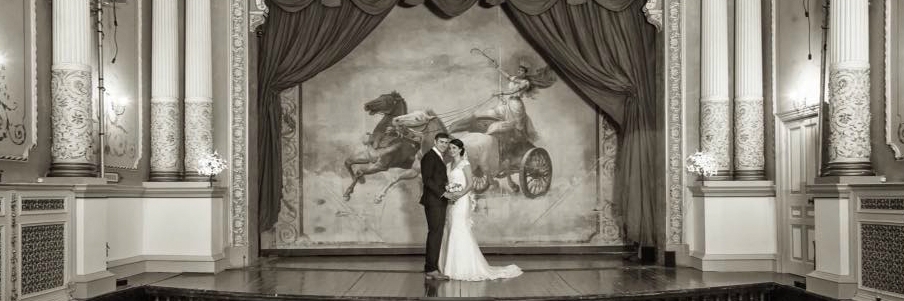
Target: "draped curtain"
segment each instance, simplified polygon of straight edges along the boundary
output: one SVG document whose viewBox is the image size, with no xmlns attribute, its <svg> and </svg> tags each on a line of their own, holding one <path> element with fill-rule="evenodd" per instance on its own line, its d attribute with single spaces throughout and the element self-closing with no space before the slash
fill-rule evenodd
<svg viewBox="0 0 904 301">
<path fill-rule="evenodd" d="M 336 7 L 328 7 L 320 5 L 300 5 L 289 10 L 275 9 L 270 10 L 261 40 L 258 75 L 259 84 L 257 108 L 260 115 L 258 119 L 259 154 L 265 160 L 260 160 L 261 174 L 259 181 L 259 221 L 261 230 L 268 230 L 276 223 L 279 210 L 282 191 L 281 150 L 280 144 L 281 122 L 282 115 L 279 94 L 286 89 L 297 86 L 336 63 L 354 49 L 384 18 L 392 6 L 387 5 L 383 10 L 364 11 L 356 5 L 343 5 Z M 282 2 L 311 2 L 311 0 Z"/>
<path fill-rule="evenodd" d="M 663 206 L 660 186 L 662 174 L 659 138 L 663 129 L 655 115 L 662 102 L 656 95 L 654 82 L 656 57 L 654 50 L 655 29 L 647 23 L 641 11 L 644 0 L 588 0 L 584 2 L 567 0 L 484 0 L 493 5 L 502 3 L 509 17 L 525 37 L 576 91 L 584 99 L 597 105 L 619 125 L 620 137 L 615 198 L 622 211 L 628 241 L 648 246 L 656 245 L 655 233 L 661 227 L 654 213 Z M 276 223 L 282 189 L 280 147 L 281 108 L 278 95 L 281 91 L 298 85 L 334 64 L 349 53 L 382 21 L 399 0 L 347 0 L 334 1 L 312 0 L 268 0 L 270 10 L 262 38 L 259 56 L 259 150 L 264 159 L 261 163 L 259 224 L 262 232 L 269 229 Z M 434 7 L 447 16 L 457 16 L 473 6 L 477 0 L 430 0 Z"/>
<path fill-rule="evenodd" d="M 582 97 L 596 104 L 619 125 L 621 135 L 616 168 L 615 201 L 621 206 L 627 240 L 646 246 L 656 246 L 656 231 L 660 223 L 654 213 L 663 206 L 660 187 L 661 172 L 659 138 L 662 128 L 656 114 L 663 102 L 656 95 L 654 82 L 655 74 L 655 28 L 647 23 L 641 9 L 645 1 L 635 1 L 623 11 L 615 11 L 599 5 L 570 5 L 563 1 L 557 1 L 544 12 L 534 15 L 522 10 L 516 1 L 510 1 L 507 12 L 514 23 L 542 55 L 559 70 L 562 77 L 570 83 Z"/>
</svg>

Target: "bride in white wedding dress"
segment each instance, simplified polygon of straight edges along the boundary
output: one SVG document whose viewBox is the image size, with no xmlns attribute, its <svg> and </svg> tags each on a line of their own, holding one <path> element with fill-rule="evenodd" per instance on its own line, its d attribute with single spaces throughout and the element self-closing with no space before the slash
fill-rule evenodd
<svg viewBox="0 0 904 301">
<path fill-rule="evenodd" d="M 523 273 L 517 265 L 499 266 L 489 266 L 481 251 L 471 230 L 472 222 L 470 215 L 475 201 L 471 192 L 472 177 L 470 164 L 466 157 L 462 140 L 455 139 L 450 142 L 449 151 L 454 159 L 447 169 L 449 186 L 460 186 L 456 189 L 452 189 L 444 195 L 450 200 L 447 211 L 447 215 L 442 246 L 440 251 L 439 268 L 442 273 L 455 280 L 477 281 L 517 277 Z"/>
</svg>

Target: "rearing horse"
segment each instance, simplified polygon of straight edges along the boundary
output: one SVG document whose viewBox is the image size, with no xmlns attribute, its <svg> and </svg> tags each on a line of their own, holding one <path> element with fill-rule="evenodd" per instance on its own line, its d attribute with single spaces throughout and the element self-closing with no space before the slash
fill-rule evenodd
<svg viewBox="0 0 904 301">
<path fill-rule="evenodd" d="M 420 174 L 420 160 L 423 154 L 433 148 L 435 134 L 448 131 L 443 121 L 431 110 L 417 111 L 394 118 L 392 122 L 394 126 L 407 128 L 415 135 L 420 137 L 421 147 L 411 168 L 400 173 L 387 185 L 377 197 L 376 202 L 380 203 L 390 188 L 401 181 L 417 178 Z M 460 132 L 456 135 L 466 144 L 468 158 L 471 163 L 476 181 L 486 181 L 484 185 L 494 185 L 495 181 L 490 178 L 494 175 L 501 174 L 509 178 L 509 183 L 513 188 L 517 186 L 510 178 L 509 173 L 505 173 L 500 163 L 498 150 L 499 146 L 495 138 L 487 134 L 468 132 Z"/>
<path fill-rule="evenodd" d="M 413 140 L 420 141 L 420 146 L 411 165 L 405 168 L 405 170 L 395 176 L 376 198 L 375 203 L 381 203 L 389 189 L 399 182 L 405 180 L 413 179 L 420 176 L 420 161 L 424 153 L 431 150 L 434 146 L 434 136 L 438 133 L 445 133 L 447 131 L 445 126 L 431 109 L 426 111 L 417 111 L 410 114 L 406 114 L 395 117 L 392 121 L 393 126 L 397 128 L 406 128 L 408 132 L 415 136 Z"/>
<path fill-rule="evenodd" d="M 418 149 L 412 140 L 404 135 L 404 131 L 392 126 L 392 121 L 395 117 L 407 114 L 407 102 L 394 90 L 390 93 L 381 95 L 375 99 L 364 104 L 364 110 L 371 115 L 380 114 L 385 115 L 372 131 L 369 140 L 365 142 L 366 150 L 360 153 L 353 155 L 345 160 L 345 166 L 352 179 L 350 186 L 346 189 L 343 195 L 344 199 L 348 201 L 357 183 L 365 183 L 364 176 L 388 170 L 390 168 L 410 168 L 415 159 Z M 356 171 L 353 167 L 355 165 L 365 165 Z"/>
</svg>

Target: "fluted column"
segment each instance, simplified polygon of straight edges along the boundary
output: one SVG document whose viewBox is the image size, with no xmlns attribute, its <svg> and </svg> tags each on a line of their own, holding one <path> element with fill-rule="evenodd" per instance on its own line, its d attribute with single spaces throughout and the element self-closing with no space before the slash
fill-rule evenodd
<svg viewBox="0 0 904 301">
<path fill-rule="evenodd" d="M 180 180 L 182 160 L 182 120 L 179 96 L 179 63 L 178 0 L 154 0 L 152 8 L 152 52 L 151 135 L 150 181 L 176 181 Z"/>
<path fill-rule="evenodd" d="M 718 174 L 707 179 L 712 180 L 731 180 L 731 118 L 731 109 L 729 97 L 728 54 L 727 23 L 727 0 L 702 0 L 702 46 L 701 57 L 702 61 L 701 80 L 701 142 L 703 151 L 713 155 L 718 163 Z"/>
<path fill-rule="evenodd" d="M 761 20 L 761 0 L 743 0 L 736 2 L 735 69 L 734 148 L 734 175 L 736 180 L 761 180 L 765 178 L 764 163 L 764 128 L 762 41 Z"/>
<path fill-rule="evenodd" d="M 212 69 L 210 0 L 186 0 L 186 15 L 191 17 L 186 19 L 186 42 L 185 129 L 185 181 L 209 181 L 211 177 L 200 175 L 197 171 L 198 159 L 213 152 L 212 129 Z"/>
<path fill-rule="evenodd" d="M 51 166 L 49 177 L 94 177 L 96 168 L 96 154 L 94 122 L 95 117 L 92 107 L 92 99 L 93 87 L 90 61 L 92 48 L 92 35 L 90 4 L 90 0 L 55 0 L 52 5 L 53 9 L 53 58 L 51 86 L 52 91 L 52 108 L 51 112 L 52 132 Z"/>
<path fill-rule="evenodd" d="M 850 176 L 873 175 L 870 159 L 870 83 L 868 14 L 869 0 L 837 0 L 831 2 L 829 21 L 829 57 L 828 64 L 830 73 L 829 78 L 829 134 L 827 150 L 828 163 L 824 170 L 826 176 Z"/>
</svg>

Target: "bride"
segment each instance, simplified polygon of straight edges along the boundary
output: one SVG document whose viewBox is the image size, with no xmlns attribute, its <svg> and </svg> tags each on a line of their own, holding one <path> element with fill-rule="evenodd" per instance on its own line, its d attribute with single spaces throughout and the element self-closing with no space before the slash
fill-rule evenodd
<svg viewBox="0 0 904 301">
<path fill-rule="evenodd" d="M 465 155 L 464 143 L 460 140 L 456 139 L 450 142 L 449 150 L 454 160 L 447 169 L 449 185 L 444 196 L 451 201 L 447 210 L 447 215 L 442 246 L 440 251 L 439 268 L 442 273 L 455 280 L 477 281 L 516 277 L 523 273 L 517 265 L 510 265 L 503 267 L 489 266 L 481 251 L 471 230 L 472 223 L 470 215 L 472 206 L 475 201 L 471 192 L 472 174 L 470 164 Z"/>
</svg>

